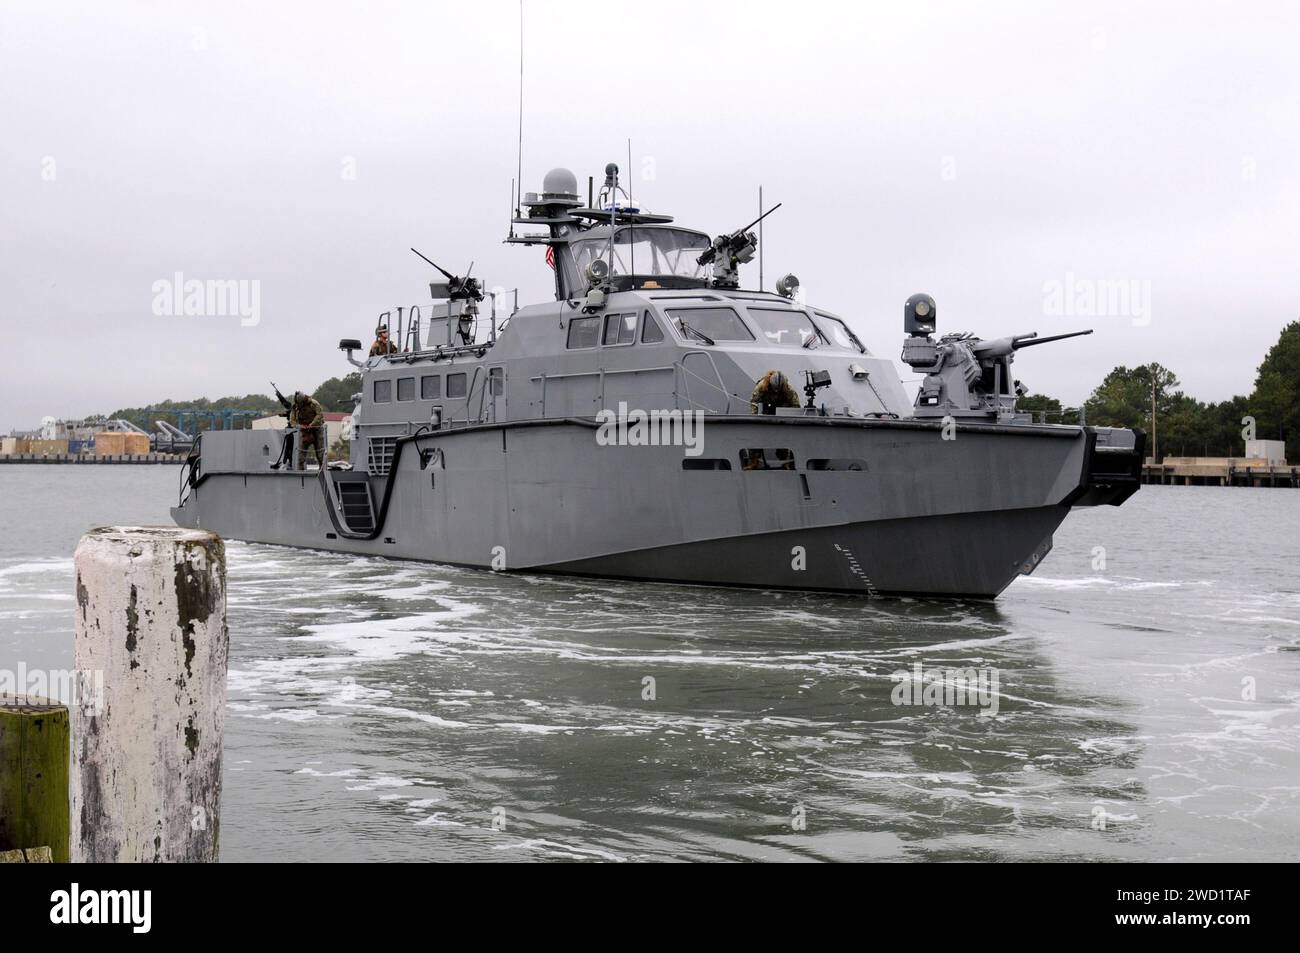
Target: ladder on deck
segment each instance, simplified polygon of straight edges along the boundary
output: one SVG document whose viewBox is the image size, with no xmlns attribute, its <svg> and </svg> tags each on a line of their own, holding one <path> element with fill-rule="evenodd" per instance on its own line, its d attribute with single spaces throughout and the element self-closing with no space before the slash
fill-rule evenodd
<svg viewBox="0 0 1300 953">
<path fill-rule="evenodd" d="M 375 527 L 373 500 L 370 489 L 369 481 L 357 481 L 341 481 L 337 483 L 341 513 L 350 532 L 365 534 L 371 533 Z"/>
</svg>

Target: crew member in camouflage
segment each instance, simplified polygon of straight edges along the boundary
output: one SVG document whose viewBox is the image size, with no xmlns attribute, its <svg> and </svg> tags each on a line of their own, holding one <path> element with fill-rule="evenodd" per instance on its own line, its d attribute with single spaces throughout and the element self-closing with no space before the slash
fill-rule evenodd
<svg viewBox="0 0 1300 953">
<path fill-rule="evenodd" d="M 309 448 L 314 450 L 318 465 L 323 468 L 328 449 L 324 413 L 322 405 L 312 397 L 302 392 L 296 392 L 293 398 L 289 421 L 290 427 L 296 427 L 299 432 L 297 469 L 301 470 L 305 469 L 305 457 Z"/>
<path fill-rule="evenodd" d="M 797 408 L 801 406 L 798 396 L 783 373 L 776 370 L 769 370 L 758 382 L 751 396 L 751 414 L 775 415 L 777 407 Z"/>
<path fill-rule="evenodd" d="M 369 356 L 373 357 L 378 356 L 385 356 L 389 354 L 396 353 L 398 350 L 397 346 L 390 341 L 388 328 L 381 325 L 376 328 L 376 339 L 369 352 Z"/>
</svg>

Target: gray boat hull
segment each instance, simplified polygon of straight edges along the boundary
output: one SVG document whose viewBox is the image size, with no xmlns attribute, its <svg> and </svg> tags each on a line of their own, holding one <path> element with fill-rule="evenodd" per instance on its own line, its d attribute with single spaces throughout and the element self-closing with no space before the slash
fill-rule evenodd
<svg viewBox="0 0 1300 953">
<path fill-rule="evenodd" d="M 688 457 L 681 446 L 602 446 L 593 420 L 574 418 L 444 429 L 403 439 L 386 476 L 353 471 L 272 472 L 267 465 L 279 449 L 274 434 L 247 431 L 205 435 L 199 462 L 186 477 L 187 497 L 172 512 L 177 524 L 213 530 L 226 538 L 511 571 L 551 572 L 687 583 L 842 591 L 860 594 L 995 598 L 1019 573 L 1032 571 L 1050 548 L 1052 534 L 1072 506 L 1122 502 L 1132 490 L 1124 478 L 1141 446 L 1099 468 L 1095 433 L 1087 428 L 967 425 L 945 431 L 939 423 L 808 417 L 709 417 L 700 456 Z M 760 448 L 779 469 L 746 469 L 742 451 Z M 349 499 L 369 499 L 370 514 L 352 515 L 338 484 L 351 483 Z"/>
</svg>

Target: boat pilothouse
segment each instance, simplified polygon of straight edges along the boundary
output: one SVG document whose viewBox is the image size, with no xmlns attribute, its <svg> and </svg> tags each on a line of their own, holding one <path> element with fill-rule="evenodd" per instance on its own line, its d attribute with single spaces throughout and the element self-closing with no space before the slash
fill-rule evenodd
<svg viewBox="0 0 1300 953">
<path fill-rule="evenodd" d="M 873 356 L 843 318 L 801 301 L 793 274 L 781 279 L 774 292 L 741 288 L 741 268 L 756 254 L 755 224 L 714 237 L 632 204 L 611 164 L 597 200 L 590 180 L 585 204 L 569 171 L 548 172 L 541 192 L 522 196 L 507 243 L 547 246 L 555 284 L 555 300 L 516 308 L 501 321 L 478 280 L 439 269 L 432 308 L 395 309 L 400 351 L 360 359 L 358 339 L 339 343 L 362 374 L 347 465 L 308 471 L 271 470 L 282 436 L 266 430 L 206 434 L 185 467 L 176 521 L 241 539 L 516 571 L 542 571 L 680 582 L 920 595 L 992 597 L 1048 553 L 1053 531 L 1072 506 L 1122 503 L 1138 486 L 1142 432 L 1037 424 L 1014 407 L 1019 384 L 1010 373 L 1016 350 L 1053 339 L 1028 336 L 987 341 L 964 334 L 934 339 L 934 301 L 917 295 L 906 303 L 904 362 L 925 376 L 914 402 L 908 398 L 892 361 Z M 606 439 L 603 421 L 644 423 L 692 417 L 694 438 Z M 783 382 L 781 400 L 754 400 L 771 381 Z"/>
</svg>

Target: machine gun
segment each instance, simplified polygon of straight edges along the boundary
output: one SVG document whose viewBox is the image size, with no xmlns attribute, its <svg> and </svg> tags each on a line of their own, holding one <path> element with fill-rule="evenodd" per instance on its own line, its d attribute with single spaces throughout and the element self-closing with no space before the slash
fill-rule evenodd
<svg viewBox="0 0 1300 953">
<path fill-rule="evenodd" d="M 279 415 L 284 417 L 289 420 L 292 410 L 292 403 L 279 391 L 277 386 L 271 380 L 272 388 L 279 403 L 286 409 Z"/>
<path fill-rule="evenodd" d="M 746 226 L 733 232 L 715 237 L 712 245 L 697 258 L 697 264 L 704 266 L 713 265 L 713 283 L 714 287 L 735 288 L 739 286 L 739 265 L 752 260 L 757 248 L 758 240 L 752 229 L 783 204 L 779 203 Z"/>
<path fill-rule="evenodd" d="M 271 380 L 272 387 L 277 399 L 285 409 L 280 415 L 286 419 L 286 429 L 282 438 L 279 456 L 270 468 L 275 471 L 284 466 L 293 467 L 294 432 L 289 426 L 292 422 L 292 403 L 279 390 L 277 385 Z"/>
<path fill-rule="evenodd" d="M 412 247 L 410 250 L 438 271 L 448 280 L 444 283 L 431 283 L 431 294 L 436 299 L 448 299 L 454 301 L 467 301 L 478 302 L 483 300 L 484 294 L 480 280 L 469 276 L 473 267 L 472 261 L 464 277 L 454 275 Z"/>
<path fill-rule="evenodd" d="M 443 282 L 430 282 L 431 297 L 435 300 L 447 300 L 447 321 L 451 320 L 453 311 L 458 310 L 456 331 L 461 343 L 465 345 L 471 344 L 475 337 L 475 326 L 478 315 L 478 304 L 485 296 L 480 280 L 470 277 L 473 267 L 472 261 L 464 277 L 452 274 L 412 247 L 410 250 L 442 274 L 447 280 Z M 449 328 L 448 344 L 452 343 Z M 455 307 L 458 302 L 462 303 L 459 309 Z"/>
<path fill-rule="evenodd" d="M 935 341 L 929 336 L 936 328 L 934 300 L 927 295 L 913 295 L 905 304 L 904 327 L 909 336 L 904 341 L 902 361 L 925 376 L 913 406 L 916 417 L 988 417 L 1007 419 L 1015 417 L 1017 399 L 1025 393 L 1023 386 L 1014 378 L 1011 367 L 1017 351 L 1023 348 L 1090 334 L 1092 329 L 1040 337 L 1035 332 L 988 340 L 966 333 L 950 333 Z"/>
</svg>

